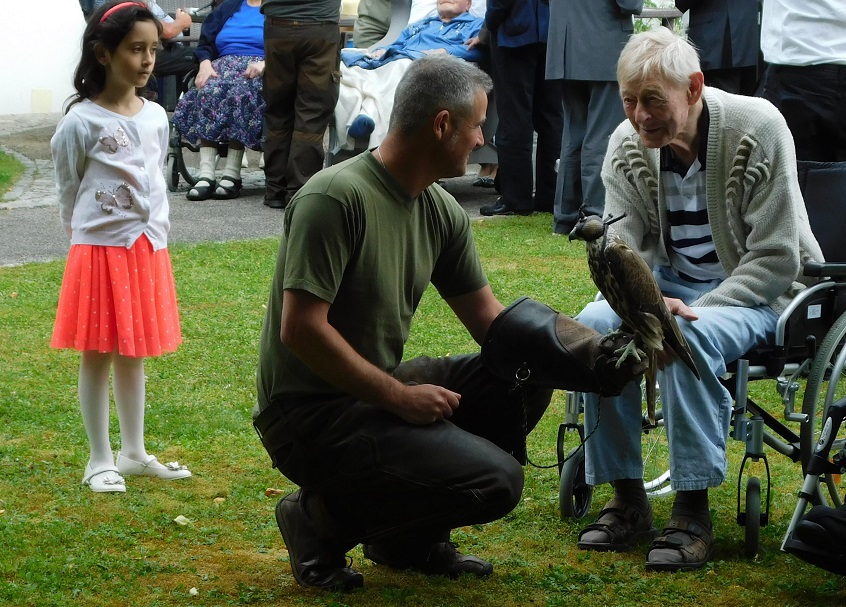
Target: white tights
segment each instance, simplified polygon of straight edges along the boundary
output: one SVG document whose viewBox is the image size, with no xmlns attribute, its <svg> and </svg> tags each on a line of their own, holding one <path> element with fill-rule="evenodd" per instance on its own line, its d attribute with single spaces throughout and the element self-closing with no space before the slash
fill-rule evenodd
<svg viewBox="0 0 846 607">
<path fill-rule="evenodd" d="M 78 391 L 82 415 L 91 450 L 90 465 L 92 470 L 115 466 L 109 438 L 109 381 L 110 367 L 114 367 L 113 389 L 120 429 L 122 453 L 133 460 L 143 462 L 148 458 L 144 444 L 144 424 L 145 388 L 144 359 L 127 357 L 114 353 L 101 353 L 86 350 L 82 355 L 79 374 Z"/>
</svg>

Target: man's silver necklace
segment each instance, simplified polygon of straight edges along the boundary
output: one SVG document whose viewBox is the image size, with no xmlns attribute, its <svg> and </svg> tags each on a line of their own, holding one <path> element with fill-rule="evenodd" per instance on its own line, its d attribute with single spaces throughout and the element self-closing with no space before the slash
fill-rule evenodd
<svg viewBox="0 0 846 607">
<path fill-rule="evenodd" d="M 378 160 L 385 170 L 387 171 L 381 152 L 380 147 L 376 147 L 375 154 L 378 155 Z"/>
</svg>

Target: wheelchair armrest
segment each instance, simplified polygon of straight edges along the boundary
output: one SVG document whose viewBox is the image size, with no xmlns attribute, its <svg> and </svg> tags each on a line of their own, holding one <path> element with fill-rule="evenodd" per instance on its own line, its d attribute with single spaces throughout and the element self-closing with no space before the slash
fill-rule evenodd
<svg viewBox="0 0 846 607">
<path fill-rule="evenodd" d="M 841 279 L 846 278 L 846 263 L 842 262 L 823 262 L 809 261 L 804 266 L 803 275 L 810 277 L 828 277 L 834 279 Z"/>
</svg>

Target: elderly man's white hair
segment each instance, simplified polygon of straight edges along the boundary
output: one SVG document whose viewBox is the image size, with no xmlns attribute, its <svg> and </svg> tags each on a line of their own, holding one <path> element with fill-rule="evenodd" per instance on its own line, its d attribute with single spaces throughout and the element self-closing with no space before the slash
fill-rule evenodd
<svg viewBox="0 0 846 607">
<path fill-rule="evenodd" d="M 632 35 L 625 46 L 618 61 L 617 70 L 617 79 L 621 87 L 627 83 L 640 82 L 649 77 L 653 78 L 657 77 L 687 87 L 692 74 L 701 71 L 699 56 L 694 46 L 664 26 Z"/>
</svg>

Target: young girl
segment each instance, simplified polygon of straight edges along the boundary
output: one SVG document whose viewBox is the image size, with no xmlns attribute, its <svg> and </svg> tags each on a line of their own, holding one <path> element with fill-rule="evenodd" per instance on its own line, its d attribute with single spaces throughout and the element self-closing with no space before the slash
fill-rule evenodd
<svg viewBox="0 0 846 607">
<path fill-rule="evenodd" d="M 93 12 L 83 35 L 81 59 L 73 81 L 77 92 L 51 141 L 62 222 L 71 240 L 51 346 L 82 351 L 78 388 L 83 421 L 92 451 L 81 482 L 96 492 L 125 492 L 124 476 L 139 475 L 170 479 L 188 478 L 192 473 L 175 462 L 163 464 L 146 452 L 144 441 L 145 379 L 143 358 L 174 351 L 182 340 L 167 241 L 169 208 L 162 169 L 168 144 L 168 120 L 163 108 L 136 95 L 152 74 L 161 26 L 150 11 L 138 2 L 110 2 Z M 113 368 L 113 390 L 119 421 L 122 449 L 114 461 L 109 439 L 109 368 Z"/>
</svg>

